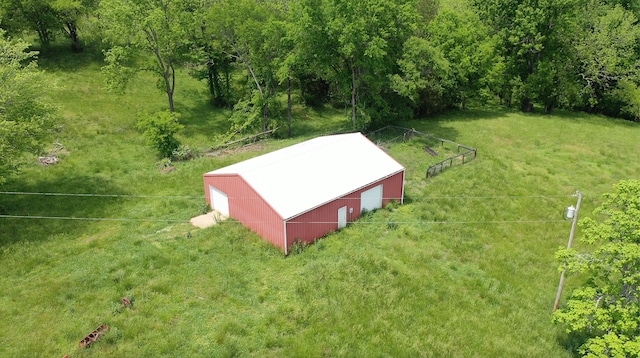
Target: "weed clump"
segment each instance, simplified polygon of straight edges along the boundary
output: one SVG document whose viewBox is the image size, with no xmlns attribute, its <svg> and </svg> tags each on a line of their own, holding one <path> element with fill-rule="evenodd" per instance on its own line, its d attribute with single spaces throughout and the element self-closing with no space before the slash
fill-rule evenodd
<svg viewBox="0 0 640 358">
<path fill-rule="evenodd" d="M 296 239 L 289 249 L 289 253 L 290 255 L 294 255 L 301 254 L 309 245 L 310 244 L 306 242 L 298 239 Z"/>
<path fill-rule="evenodd" d="M 171 159 L 177 161 L 187 161 L 194 158 L 198 157 L 200 155 L 199 151 L 194 148 L 190 147 L 186 145 L 180 145 L 172 151 L 171 155 Z"/>
</svg>

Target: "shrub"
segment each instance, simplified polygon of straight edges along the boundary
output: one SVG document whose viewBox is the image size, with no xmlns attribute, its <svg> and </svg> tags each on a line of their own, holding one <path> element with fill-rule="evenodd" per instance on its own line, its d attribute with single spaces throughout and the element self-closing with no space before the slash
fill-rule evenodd
<svg viewBox="0 0 640 358">
<path fill-rule="evenodd" d="M 156 167 L 157 165 L 158 169 L 164 169 L 170 167 L 172 164 L 172 162 L 170 158 L 162 158 L 162 159 L 157 162 L 156 163 Z"/>
<path fill-rule="evenodd" d="M 152 146 L 156 149 L 161 157 L 171 157 L 173 152 L 179 147 L 180 143 L 173 135 L 184 127 L 178 121 L 178 113 L 167 111 L 163 111 L 152 114 L 147 114 L 141 115 L 137 124 L 137 129 L 142 131 L 148 145 Z"/>
<path fill-rule="evenodd" d="M 184 161 L 192 159 L 198 156 L 199 152 L 195 149 L 191 147 L 184 145 L 179 145 L 177 148 L 172 151 L 171 157 L 173 160 L 180 161 Z"/>
</svg>

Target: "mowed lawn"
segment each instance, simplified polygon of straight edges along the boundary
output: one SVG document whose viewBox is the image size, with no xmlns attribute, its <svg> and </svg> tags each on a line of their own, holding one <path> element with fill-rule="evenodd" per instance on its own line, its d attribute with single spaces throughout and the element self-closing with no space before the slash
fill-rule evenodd
<svg viewBox="0 0 640 358">
<path fill-rule="evenodd" d="M 560 110 L 553 115 L 527 114 L 496 108 L 457 111 L 433 118 L 407 121 L 399 124 L 479 149 L 476 160 L 452 167 L 434 178 L 425 179 L 426 163 L 435 160 L 419 146 L 408 143 L 389 146 L 388 152 L 407 167 L 405 203 L 371 213 L 339 232 L 328 236 L 300 253 L 287 257 L 233 220 L 201 231 L 184 222 L 204 211 L 202 173 L 321 134 L 349 127 L 342 111 L 295 109 L 294 139 L 273 139 L 240 151 L 175 163 L 176 171 L 161 174 L 155 154 L 134 128 L 138 112 L 163 110 L 166 99 L 155 88 L 154 78 L 138 78 L 124 96 L 105 92 L 97 55 L 94 61 L 70 56 L 61 63 L 42 56 L 43 65 L 57 85 L 50 93 L 66 117 L 54 139 L 64 146 L 61 163 L 45 168 L 33 163 L 1 189 L 6 192 L 87 193 L 116 196 L 0 195 L 0 214 L 75 218 L 53 219 L 0 218 L 0 356 L 141 357 L 230 357 L 234 356 L 293 357 L 570 357 L 574 343 L 550 320 L 559 274 L 553 253 L 567 242 L 571 223 L 562 219 L 564 208 L 576 203 L 575 190 L 585 193 L 580 217 L 589 216 L 604 194 L 620 179 L 638 178 L 640 171 L 640 124 Z M 205 85 L 180 72 L 176 100 L 185 127 L 178 139 L 198 149 L 208 149 L 227 127 L 228 111 L 209 109 Z M 109 331 L 89 348 L 80 348 L 77 342 L 101 324 L 108 324 Z M 570 276 L 564 297 L 581 281 Z M 123 296 L 133 301 L 131 308 L 120 304 Z M 76 218 L 111 218 L 119 220 L 80 220 Z"/>
</svg>

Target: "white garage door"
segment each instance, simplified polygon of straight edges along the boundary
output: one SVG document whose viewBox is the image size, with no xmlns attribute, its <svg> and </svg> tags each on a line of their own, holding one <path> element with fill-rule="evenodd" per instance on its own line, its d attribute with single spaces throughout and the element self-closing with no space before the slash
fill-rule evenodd
<svg viewBox="0 0 640 358">
<path fill-rule="evenodd" d="M 211 207 L 215 210 L 226 216 L 229 216 L 229 205 L 228 198 L 227 194 L 223 192 L 211 185 L 210 186 L 210 191 Z"/>
<path fill-rule="evenodd" d="M 361 214 L 363 210 L 371 211 L 382 207 L 382 203 L 383 185 L 381 184 L 377 186 L 361 193 Z"/>
</svg>

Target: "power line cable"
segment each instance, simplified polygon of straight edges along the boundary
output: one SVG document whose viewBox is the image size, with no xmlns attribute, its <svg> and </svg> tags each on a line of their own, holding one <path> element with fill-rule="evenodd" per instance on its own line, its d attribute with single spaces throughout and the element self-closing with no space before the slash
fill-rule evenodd
<svg viewBox="0 0 640 358">
<path fill-rule="evenodd" d="M 502 195 L 500 196 L 434 196 L 424 197 L 424 199 L 492 199 L 513 198 L 562 198 L 571 197 L 575 195 Z"/>
<path fill-rule="evenodd" d="M 35 192 L 11 191 L 3 191 L 0 195 L 21 195 L 44 196 L 71 197 L 91 197 L 114 198 L 140 198 L 163 199 L 203 199 L 205 196 L 138 195 L 122 194 L 107 194 L 73 193 Z M 11 215 L 3 214 L 0 218 L 27 219 L 56 220 L 99 221 L 146 222 L 165 222 L 188 223 L 188 220 L 159 219 L 110 218 L 67 217 L 63 216 L 27 215 Z M 419 224 L 423 225 L 428 224 L 440 225 L 445 224 L 498 224 L 521 223 L 552 223 L 565 222 L 565 220 L 490 220 L 488 221 L 394 221 L 395 224 Z M 563 198 L 575 196 L 573 195 L 495 195 L 473 196 L 440 196 L 424 197 L 421 201 L 431 200 L 454 199 L 532 199 Z M 354 223 L 363 224 L 371 224 L 388 223 L 384 221 L 376 222 L 367 221 L 354 221 Z M 308 224 L 333 224 L 338 222 L 330 221 L 323 222 L 303 222 Z M 255 197 L 230 197 L 236 199 L 260 199 Z M 359 200 L 361 198 L 342 198 L 344 199 Z M 254 221 L 253 224 L 266 223 L 259 221 Z M 302 222 L 289 221 L 288 223 L 292 223 L 297 224 Z M 390 198 L 394 200 L 397 198 Z"/>
<path fill-rule="evenodd" d="M 388 223 L 397 224 L 487 224 L 510 223 L 553 223 L 566 222 L 566 220 L 499 220 L 477 221 L 392 221 L 394 220 L 386 221 L 363 221 L 356 220 L 349 223 L 352 224 L 390 224 Z M 300 224 L 336 224 L 338 221 L 314 222 L 299 222 L 287 221 L 287 223 Z"/>
<path fill-rule="evenodd" d="M 66 220 L 89 221 L 118 221 L 141 222 L 167 222 L 186 223 L 190 222 L 187 220 L 159 219 L 142 219 L 120 218 L 98 218 L 76 217 L 49 216 L 41 216 L 19 215 L 0 215 L 0 218 L 30 219 L 60 220 Z"/>
<path fill-rule="evenodd" d="M 139 195 L 117 194 L 102 194 L 80 193 L 63 193 L 41 192 L 0 192 L 0 194 L 7 195 L 23 195 L 46 196 L 51 196 L 74 197 L 102 197 L 125 198 L 181 198 L 185 199 L 196 198 L 201 199 L 206 197 L 204 195 L 196 196 L 182 196 L 174 195 L 176 196 L 166 195 Z"/>
<path fill-rule="evenodd" d="M 530 223 L 553 223 L 568 222 L 565 220 L 498 220 L 476 221 L 362 221 L 356 220 L 351 224 L 387 224 L 387 223 L 402 224 L 488 224 Z M 29 219 L 58 220 L 98 221 L 113 221 L 146 222 L 164 222 L 189 223 L 189 220 L 163 219 L 145 219 L 123 218 L 98 218 L 76 217 L 52 216 L 11 215 L 0 215 L 0 218 Z M 337 221 L 317 221 L 311 222 L 289 221 L 286 223 L 297 224 L 337 224 Z M 248 221 L 244 223 L 259 224 L 270 223 L 265 221 Z M 218 223 L 237 223 L 234 221 L 218 221 Z"/>
<path fill-rule="evenodd" d="M 125 198 L 162 198 L 201 199 L 206 197 L 203 195 L 192 196 L 184 195 L 141 195 L 119 194 L 102 194 L 80 193 L 64 193 L 42 192 L 31 192 L 9 191 L 0 192 L 0 195 L 31 195 L 35 196 L 88 197 L 102 197 Z M 422 200 L 445 199 L 493 199 L 546 198 L 563 198 L 575 196 L 573 195 L 504 195 L 472 196 L 430 196 L 422 198 Z M 229 198 L 238 199 L 259 199 L 255 197 L 245 197 L 229 196 Z M 349 200 L 360 200 L 360 198 L 342 198 Z M 382 198 L 385 199 L 398 199 L 396 198 Z"/>
</svg>

